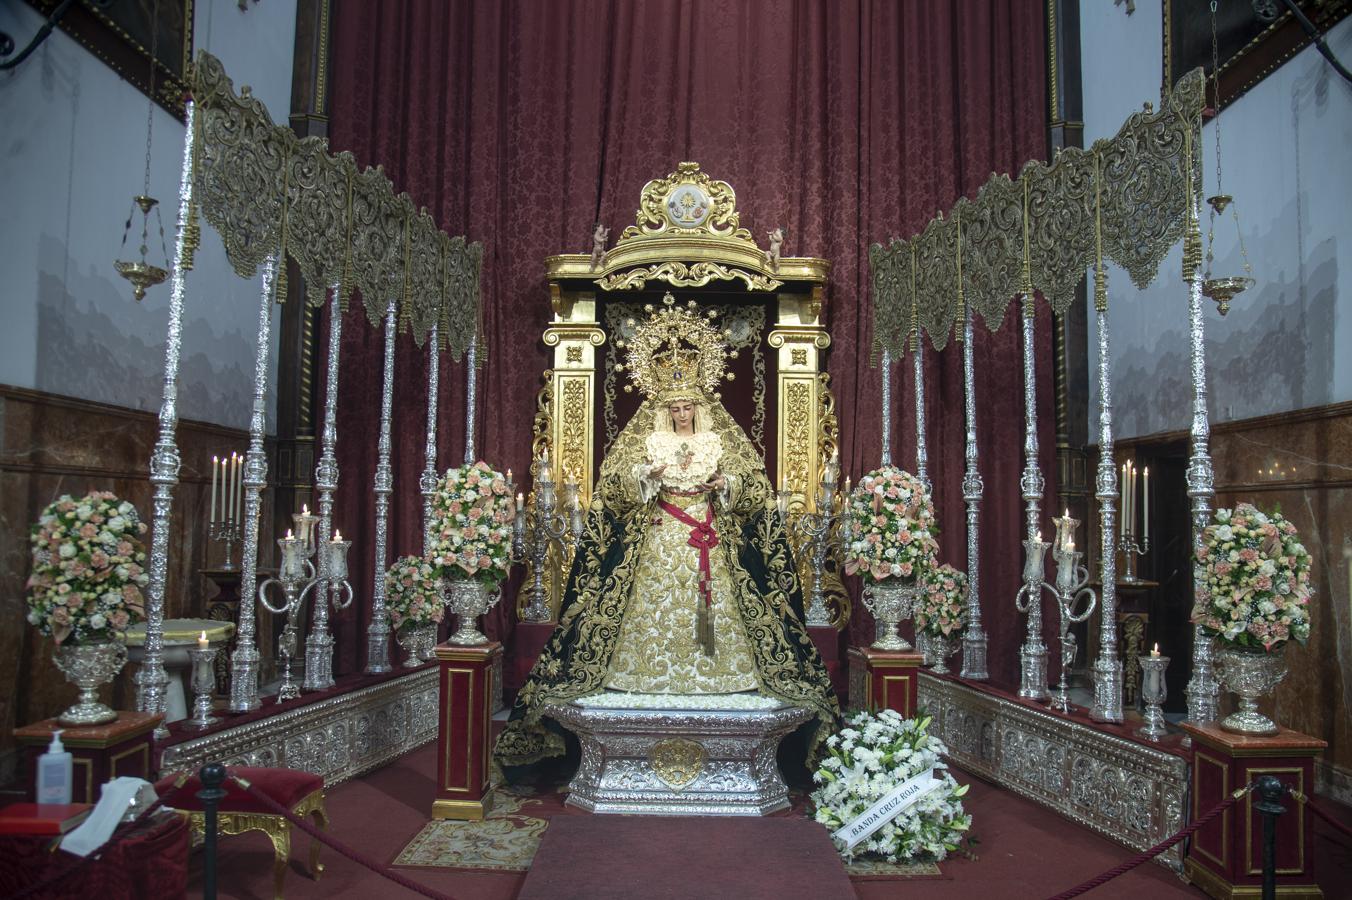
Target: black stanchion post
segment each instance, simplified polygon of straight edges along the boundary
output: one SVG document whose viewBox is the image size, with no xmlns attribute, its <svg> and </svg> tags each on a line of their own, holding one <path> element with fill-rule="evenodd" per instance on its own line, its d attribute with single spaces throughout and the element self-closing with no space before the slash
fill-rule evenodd
<svg viewBox="0 0 1352 900">
<path fill-rule="evenodd" d="M 1253 806 L 1263 815 L 1262 835 L 1263 839 L 1262 856 L 1262 900 L 1275 900 L 1276 895 L 1275 870 L 1276 817 L 1286 811 L 1280 800 L 1286 792 L 1286 786 L 1274 775 L 1264 775 L 1256 780 L 1256 789 L 1261 798 Z"/>
<path fill-rule="evenodd" d="M 200 770 L 199 776 L 203 786 L 196 796 L 203 802 L 204 812 L 204 845 L 203 896 L 204 900 L 215 900 L 216 896 L 217 811 L 218 803 L 227 793 L 223 786 L 226 775 L 226 768 L 221 763 L 209 763 Z"/>
</svg>

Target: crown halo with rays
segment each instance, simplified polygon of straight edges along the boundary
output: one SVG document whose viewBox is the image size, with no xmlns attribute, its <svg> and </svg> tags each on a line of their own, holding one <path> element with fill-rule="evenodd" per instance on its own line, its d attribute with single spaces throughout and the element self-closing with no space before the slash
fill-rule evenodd
<svg viewBox="0 0 1352 900">
<path fill-rule="evenodd" d="M 726 359 L 737 357 L 737 350 L 727 350 L 726 339 L 711 323 L 717 314 L 713 309 L 700 314 L 695 300 L 679 306 L 671 293 L 666 292 L 660 310 L 650 303 L 643 306 L 648 318 L 640 324 L 631 318 L 626 324 L 634 329 L 632 339 L 616 341 L 616 348 L 627 351 L 625 363 L 614 366 L 617 372 L 628 372 L 631 382 L 623 387 L 629 393 L 636 385 L 648 398 L 664 404 L 682 400 L 698 400 L 705 397 L 720 398 L 716 389 L 721 379 L 733 380 L 734 373 L 726 371 Z"/>
</svg>

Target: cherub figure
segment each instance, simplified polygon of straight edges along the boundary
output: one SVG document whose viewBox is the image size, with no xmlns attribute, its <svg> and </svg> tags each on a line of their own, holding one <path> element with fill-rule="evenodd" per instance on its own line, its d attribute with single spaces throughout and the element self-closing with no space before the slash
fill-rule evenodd
<svg viewBox="0 0 1352 900">
<path fill-rule="evenodd" d="M 593 271 L 599 269 L 606 251 L 606 244 L 610 230 L 602 224 L 598 222 L 593 233 L 593 247 L 591 252 L 590 267 Z"/>
<path fill-rule="evenodd" d="M 778 226 L 768 233 L 769 248 L 765 253 L 767 263 L 773 271 L 777 271 L 781 256 L 781 249 L 785 236 L 785 230 L 782 226 Z"/>
</svg>

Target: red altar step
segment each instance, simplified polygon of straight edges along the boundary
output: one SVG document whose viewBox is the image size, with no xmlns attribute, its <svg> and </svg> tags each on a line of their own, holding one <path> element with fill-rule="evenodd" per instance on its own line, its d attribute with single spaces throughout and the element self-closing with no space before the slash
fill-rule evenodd
<svg viewBox="0 0 1352 900">
<path fill-rule="evenodd" d="M 519 900 L 550 900 L 626 898 L 649 896 L 702 900 L 713 895 L 751 900 L 781 900 L 786 897 L 810 897 L 816 900 L 852 900 L 857 896 L 825 828 L 814 821 L 796 817 L 751 818 L 612 816 L 558 816 L 551 819 L 519 894 Z"/>
</svg>

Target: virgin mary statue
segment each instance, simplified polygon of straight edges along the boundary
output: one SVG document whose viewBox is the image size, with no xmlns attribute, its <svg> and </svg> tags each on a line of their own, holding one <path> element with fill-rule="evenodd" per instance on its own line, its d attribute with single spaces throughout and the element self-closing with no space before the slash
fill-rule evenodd
<svg viewBox="0 0 1352 900">
<path fill-rule="evenodd" d="M 663 307 L 637 328 L 629 344 L 626 368 L 646 398 L 605 459 L 563 596 L 560 621 L 518 695 L 511 719 L 496 743 L 495 756 L 504 767 L 527 766 L 567 752 L 563 728 L 547 717 L 546 707 L 609 690 L 648 694 L 727 694 L 755 691 L 816 712 L 805 728 L 809 755 L 829 732 L 840 712 L 828 676 L 803 624 L 803 605 L 799 579 L 762 463 L 751 442 L 722 405 L 715 390 L 723 376 L 726 351 L 718 331 L 690 305 L 681 309 L 668 294 Z"/>
</svg>

